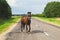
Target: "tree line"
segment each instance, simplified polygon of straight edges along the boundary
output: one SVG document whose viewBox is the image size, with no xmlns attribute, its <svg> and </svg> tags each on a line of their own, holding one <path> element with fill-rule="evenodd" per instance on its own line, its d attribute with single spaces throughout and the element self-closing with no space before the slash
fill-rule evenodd
<svg viewBox="0 0 60 40">
<path fill-rule="evenodd" d="M 0 19 L 7 19 L 11 18 L 12 14 L 11 9 L 9 5 L 6 0 L 0 0 Z"/>
<path fill-rule="evenodd" d="M 43 13 L 45 16 L 46 17 L 60 17 L 60 2 L 49 2 L 46 6 Z"/>
<path fill-rule="evenodd" d="M 32 16 L 44 17 L 60 17 L 60 2 L 54 2 L 56 1 L 52 2 L 48 2 L 45 8 L 44 9 L 43 13 L 41 14 L 37 14 Z M 11 8 L 9 5 L 6 0 L 0 0 L 0 18 L 3 19 L 7 19 L 11 18 L 12 15 Z"/>
<path fill-rule="evenodd" d="M 56 1 L 52 2 L 48 2 L 45 8 L 44 9 L 43 13 L 41 14 L 37 14 L 32 16 L 44 17 L 49 17 L 47 18 L 52 17 L 60 17 L 60 2 L 54 2 Z"/>
</svg>

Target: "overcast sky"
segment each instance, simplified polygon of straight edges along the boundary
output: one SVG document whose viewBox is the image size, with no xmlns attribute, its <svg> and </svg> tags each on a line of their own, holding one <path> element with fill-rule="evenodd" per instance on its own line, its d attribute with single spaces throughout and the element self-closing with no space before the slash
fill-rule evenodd
<svg viewBox="0 0 60 40">
<path fill-rule="evenodd" d="M 29 11 L 30 11 L 35 14 L 38 13 L 42 13 L 44 10 L 44 8 L 48 2 L 55 1 L 60 1 L 60 0 L 7 0 L 8 3 L 11 7 L 13 15 L 14 14 L 23 14 L 24 12 L 24 14 L 28 12 Z"/>
</svg>

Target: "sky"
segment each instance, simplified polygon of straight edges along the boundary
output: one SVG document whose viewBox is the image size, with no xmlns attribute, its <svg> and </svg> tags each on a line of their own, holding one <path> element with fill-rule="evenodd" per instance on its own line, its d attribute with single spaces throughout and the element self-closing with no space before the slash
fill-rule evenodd
<svg viewBox="0 0 60 40">
<path fill-rule="evenodd" d="M 42 13 L 43 12 L 45 7 L 48 2 L 55 1 L 60 1 L 60 0 L 6 0 L 10 6 L 12 11 L 12 14 L 26 14 L 28 12 L 32 12 L 33 14 Z"/>
</svg>

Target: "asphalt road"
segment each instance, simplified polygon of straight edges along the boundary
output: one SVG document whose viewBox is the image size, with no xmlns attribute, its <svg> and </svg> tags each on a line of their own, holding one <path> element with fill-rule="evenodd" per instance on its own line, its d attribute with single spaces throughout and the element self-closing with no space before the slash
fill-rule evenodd
<svg viewBox="0 0 60 40">
<path fill-rule="evenodd" d="M 31 26 L 31 32 L 30 33 L 26 33 L 24 29 L 24 32 L 20 32 L 20 21 L 17 26 L 16 24 L 16 26 L 11 32 L 6 35 L 7 39 L 6 37 L 6 40 L 60 40 L 60 28 L 57 28 L 49 24 L 47 24 L 43 22 L 39 21 L 35 19 L 32 19 Z"/>
</svg>

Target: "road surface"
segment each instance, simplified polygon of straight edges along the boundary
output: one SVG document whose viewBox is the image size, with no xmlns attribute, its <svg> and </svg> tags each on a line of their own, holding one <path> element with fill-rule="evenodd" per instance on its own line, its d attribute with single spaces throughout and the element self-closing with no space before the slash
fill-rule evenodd
<svg viewBox="0 0 60 40">
<path fill-rule="evenodd" d="M 20 21 L 17 26 L 16 24 L 16 26 L 11 32 L 6 35 L 7 39 L 6 37 L 6 40 L 60 40 L 60 28 L 57 28 L 51 25 L 37 20 L 32 18 L 31 27 L 31 32 L 30 33 L 26 33 L 24 29 L 24 32 L 20 32 Z"/>
</svg>

